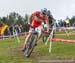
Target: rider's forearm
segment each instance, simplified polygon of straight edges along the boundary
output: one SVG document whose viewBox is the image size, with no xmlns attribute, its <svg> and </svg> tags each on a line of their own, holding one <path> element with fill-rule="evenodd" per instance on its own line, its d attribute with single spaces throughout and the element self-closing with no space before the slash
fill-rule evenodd
<svg viewBox="0 0 75 63">
<path fill-rule="evenodd" d="M 30 24 L 30 16 L 28 19 L 28 24 Z"/>
<path fill-rule="evenodd" d="M 31 15 L 28 19 L 28 23 L 30 24 L 31 23 L 33 19 L 33 15 Z"/>
</svg>

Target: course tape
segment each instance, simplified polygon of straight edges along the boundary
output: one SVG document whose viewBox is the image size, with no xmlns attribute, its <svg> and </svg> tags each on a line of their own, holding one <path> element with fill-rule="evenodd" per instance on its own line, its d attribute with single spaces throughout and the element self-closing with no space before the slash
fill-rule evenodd
<svg viewBox="0 0 75 63">
<path fill-rule="evenodd" d="M 53 29 L 57 30 L 61 29 L 62 30 L 74 30 L 75 28 L 75 27 L 56 27 Z M 52 29 L 51 27 L 50 29 Z"/>
<path fill-rule="evenodd" d="M 65 34 L 55 34 L 55 37 L 57 35 L 58 36 L 59 35 L 64 36 L 62 35 L 67 35 Z M 75 35 L 75 33 L 67 33 L 70 35 Z"/>
<path fill-rule="evenodd" d="M 71 43 L 75 43 L 75 40 L 73 40 L 61 39 L 54 38 L 53 40 L 52 38 L 53 41 L 58 42 L 64 42 Z"/>
<path fill-rule="evenodd" d="M 56 38 L 52 39 L 53 41 L 58 42 L 64 42 L 71 43 L 75 43 L 75 40 L 71 40 L 63 39 Z M 7 35 L 9 36 L 0 36 L 0 38 L 6 38 L 15 37 L 13 35 L 11 36 Z M 23 33 L 17 36 L 23 35 L 21 36 L 23 36 L 26 34 L 24 33 Z"/>
<path fill-rule="evenodd" d="M 66 30 L 64 29 L 68 30 L 75 29 L 75 27 L 56 27 L 56 29 L 59 29 Z"/>
<path fill-rule="evenodd" d="M 18 36 L 24 36 L 28 35 L 28 32 L 23 32 L 21 33 L 17 34 L 19 35 L 4 35 L 0 36 L 0 40 L 2 38 L 8 38 Z"/>
</svg>

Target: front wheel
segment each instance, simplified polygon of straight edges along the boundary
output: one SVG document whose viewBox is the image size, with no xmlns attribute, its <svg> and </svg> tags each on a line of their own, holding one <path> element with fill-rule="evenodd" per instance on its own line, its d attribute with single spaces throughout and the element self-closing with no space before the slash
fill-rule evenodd
<svg viewBox="0 0 75 63">
<path fill-rule="evenodd" d="M 31 54 L 35 46 L 37 38 L 33 35 L 30 39 L 30 40 L 27 44 L 26 50 L 25 50 L 24 54 L 26 57 L 30 57 Z"/>
</svg>

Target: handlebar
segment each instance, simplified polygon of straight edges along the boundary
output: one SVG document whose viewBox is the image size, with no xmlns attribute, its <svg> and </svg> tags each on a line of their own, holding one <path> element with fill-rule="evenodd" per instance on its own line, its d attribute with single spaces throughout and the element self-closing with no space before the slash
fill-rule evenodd
<svg viewBox="0 0 75 63">
<path fill-rule="evenodd" d="M 28 26 L 35 29 L 37 27 L 35 27 L 30 24 L 28 24 Z M 49 32 L 43 30 L 42 32 L 46 34 L 49 34 Z M 33 33 L 36 33 L 34 30 Z"/>
</svg>

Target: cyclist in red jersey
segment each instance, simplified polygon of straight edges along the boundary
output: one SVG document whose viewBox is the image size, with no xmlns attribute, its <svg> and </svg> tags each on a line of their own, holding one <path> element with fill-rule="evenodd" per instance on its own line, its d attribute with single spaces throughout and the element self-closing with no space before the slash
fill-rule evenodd
<svg viewBox="0 0 75 63">
<path fill-rule="evenodd" d="M 33 19 L 31 25 L 34 27 L 39 29 L 38 34 L 39 32 L 38 38 L 40 38 L 42 34 L 43 27 L 42 22 L 45 22 L 47 25 L 47 32 L 49 32 L 49 26 L 48 17 L 46 13 L 47 13 L 47 9 L 45 8 L 40 11 L 37 11 L 33 13 L 32 12 Z M 26 44 L 28 41 L 32 34 L 33 29 L 31 28 L 30 27 L 29 33 L 26 38 L 23 48 L 23 51 L 26 47 Z M 30 21 L 28 19 L 28 24 L 30 24 Z"/>
</svg>

